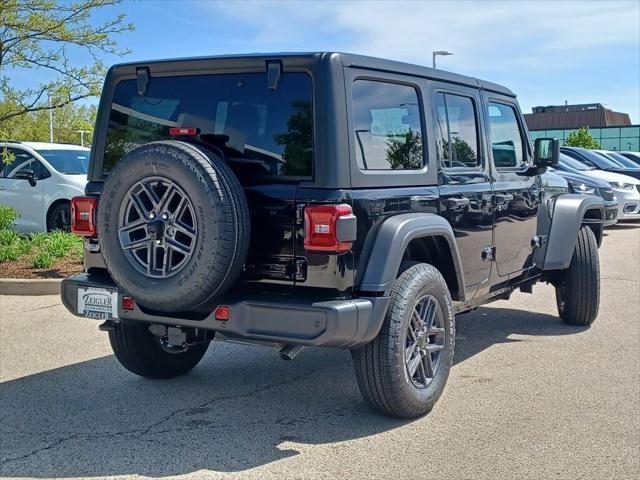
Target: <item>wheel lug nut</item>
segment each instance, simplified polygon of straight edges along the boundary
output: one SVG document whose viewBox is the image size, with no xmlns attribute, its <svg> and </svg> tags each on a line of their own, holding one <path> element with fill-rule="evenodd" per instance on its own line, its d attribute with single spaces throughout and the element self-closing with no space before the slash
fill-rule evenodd
<svg viewBox="0 0 640 480">
<path fill-rule="evenodd" d="M 154 214 L 153 212 L 149 214 L 149 217 L 152 219 L 156 218 L 155 217 L 155 212 Z"/>
<path fill-rule="evenodd" d="M 159 240 L 155 240 L 156 245 L 157 244 L 161 244 L 161 240 L 157 239 Z"/>
<path fill-rule="evenodd" d="M 168 219 L 168 215 L 165 213 L 166 214 L 162 214 L 161 218 L 164 220 L 167 220 Z"/>
</svg>

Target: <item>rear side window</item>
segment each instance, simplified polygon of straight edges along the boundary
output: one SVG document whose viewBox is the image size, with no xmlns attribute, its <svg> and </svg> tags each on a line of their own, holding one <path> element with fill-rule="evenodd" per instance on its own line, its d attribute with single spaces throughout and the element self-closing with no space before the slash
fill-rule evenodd
<svg viewBox="0 0 640 480">
<path fill-rule="evenodd" d="M 409 86 L 369 80 L 355 80 L 352 90 L 352 102 L 357 165 L 364 170 L 395 170 L 422 169 L 424 162 L 422 128 L 418 95 L 416 89 Z"/>
<path fill-rule="evenodd" d="M 284 73 L 276 90 L 269 90 L 266 73 L 246 73 L 160 77 L 152 77 L 146 95 L 138 96 L 136 80 L 123 80 L 117 84 L 112 102 L 105 148 L 103 170 L 107 173 L 125 153 L 144 143 L 171 138 L 171 127 L 196 127 L 198 140 L 223 149 L 228 162 L 242 173 L 261 176 L 298 177 L 312 176 L 313 124 L 311 77 L 303 73 Z"/>
<path fill-rule="evenodd" d="M 473 168 L 479 166 L 477 124 L 475 103 L 470 97 L 441 93 L 437 93 L 434 102 L 434 113 L 436 144 L 440 165 L 444 168 Z"/>
<path fill-rule="evenodd" d="M 491 140 L 491 145 L 493 158 L 496 168 L 520 167 L 525 163 L 525 159 L 522 139 L 522 135 L 515 110 L 512 106 L 503 104 L 490 102 L 488 106 L 489 121 Z"/>
</svg>

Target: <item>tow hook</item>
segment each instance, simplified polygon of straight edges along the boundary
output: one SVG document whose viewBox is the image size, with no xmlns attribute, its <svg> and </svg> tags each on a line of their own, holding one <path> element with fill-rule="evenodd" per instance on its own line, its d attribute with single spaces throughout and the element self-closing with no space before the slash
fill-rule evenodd
<svg viewBox="0 0 640 480">
<path fill-rule="evenodd" d="M 116 323 L 111 320 L 106 320 L 106 321 L 99 325 L 98 327 L 100 331 L 107 332 L 114 331 L 116 328 Z"/>
</svg>

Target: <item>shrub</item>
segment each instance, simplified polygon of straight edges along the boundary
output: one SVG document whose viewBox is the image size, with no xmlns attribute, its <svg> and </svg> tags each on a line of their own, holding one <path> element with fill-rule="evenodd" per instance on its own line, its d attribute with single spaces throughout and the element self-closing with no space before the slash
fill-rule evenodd
<svg viewBox="0 0 640 480">
<path fill-rule="evenodd" d="M 33 268 L 50 268 L 56 259 L 49 251 L 43 250 L 37 253 L 33 256 L 31 264 Z"/>
<path fill-rule="evenodd" d="M 17 217 L 17 212 L 13 208 L 2 205 L 0 205 L 0 231 L 6 230 L 10 229 Z"/>
<path fill-rule="evenodd" d="M 46 234 L 38 233 L 28 236 L 22 235 L 8 228 L 16 218 L 15 212 L 7 207 L 0 207 L 0 220 L 5 228 L 0 228 L 0 263 L 17 260 L 23 257 L 31 264 L 32 268 L 50 268 L 58 258 L 68 257 L 77 263 L 81 263 L 83 251 L 83 239 L 75 235 L 59 231 Z"/>
</svg>

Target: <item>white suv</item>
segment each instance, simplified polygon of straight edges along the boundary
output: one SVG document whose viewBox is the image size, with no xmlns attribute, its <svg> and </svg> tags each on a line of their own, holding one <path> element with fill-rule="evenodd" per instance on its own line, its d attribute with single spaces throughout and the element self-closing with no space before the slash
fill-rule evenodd
<svg viewBox="0 0 640 480">
<path fill-rule="evenodd" d="M 87 177 L 87 169 L 89 161 L 89 149 L 74 145 L 34 142 L 0 142 L 0 152 L 6 148 L 16 158 L 11 164 L 0 163 L 0 204 L 12 207 L 18 212 L 19 217 L 16 221 L 17 230 L 24 233 L 41 232 L 56 230 L 70 230 L 70 199 L 75 196 L 84 194 Z"/>
</svg>

